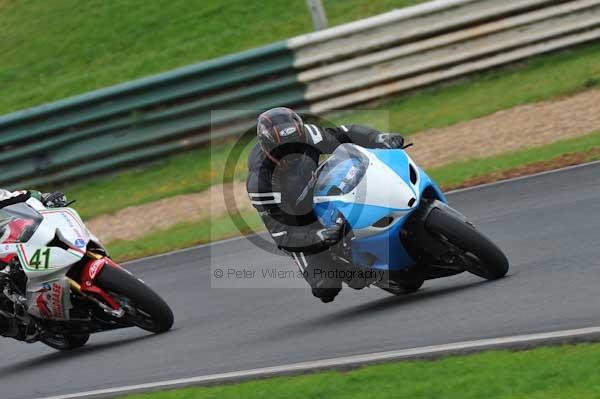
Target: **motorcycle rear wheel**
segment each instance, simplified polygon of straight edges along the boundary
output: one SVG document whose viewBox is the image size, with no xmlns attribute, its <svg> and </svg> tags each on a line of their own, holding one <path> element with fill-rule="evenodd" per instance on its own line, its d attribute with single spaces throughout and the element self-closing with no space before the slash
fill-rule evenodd
<svg viewBox="0 0 600 399">
<path fill-rule="evenodd" d="M 97 285 L 108 292 L 111 292 L 122 298 L 126 299 L 128 303 L 125 307 L 135 309 L 135 315 L 127 314 L 124 317 L 133 324 L 147 331 L 159 334 L 170 330 L 174 322 L 174 317 L 172 311 L 163 299 L 144 283 L 129 273 L 122 269 L 106 266 L 101 271 L 96 280 Z"/>
<path fill-rule="evenodd" d="M 427 219 L 425 225 L 428 231 L 435 235 L 440 236 L 449 243 L 463 251 L 465 256 L 468 260 L 464 265 L 466 270 L 480 277 L 490 280 L 499 279 L 507 274 L 509 267 L 509 263 L 505 255 L 494 243 L 468 223 L 443 210 L 437 208 L 432 210 Z"/>
<path fill-rule="evenodd" d="M 77 349 L 84 346 L 88 341 L 90 337 L 90 334 L 74 335 L 59 334 L 52 337 L 48 337 L 41 340 L 41 342 L 48 346 L 58 350 L 65 351 Z"/>
</svg>

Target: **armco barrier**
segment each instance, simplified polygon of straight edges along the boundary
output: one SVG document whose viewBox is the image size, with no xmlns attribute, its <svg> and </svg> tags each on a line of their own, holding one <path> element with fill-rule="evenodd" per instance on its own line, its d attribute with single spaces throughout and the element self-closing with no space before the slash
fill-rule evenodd
<svg viewBox="0 0 600 399">
<path fill-rule="evenodd" d="M 0 117 L 0 179 L 0 184 L 14 187 L 45 184 L 78 178 L 124 165 L 138 163 L 206 142 L 212 138 L 236 134 L 248 127 L 259 110 L 278 105 L 300 106 L 315 113 L 323 113 L 519 60 L 530 56 L 568 47 L 600 38 L 600 0 L 437 0 L 232 55 Z M 211 110 L 233 110 L 226 114 L 211 115 Z"/>
<path fill-rule="evenodd" d="M 328 63 L 324 66 L 315 66 L 300 72 L 299 81 L 307 84 L 306 98 L 312 112 L 323 113 L 397 92 L 412 89 L 557 49 L 600 38 L 600 0 L 583 0 L 564 2 L 545 0 L 530 1 L 514 0 L 481 0 L 445 12 L 443 20 L 436 25 L 432 15 L 413 17 L 405 23 L 402 30 L 393 24 L 374 27 L 354 34 L 356 40 L 349 42 L 347 36 L 329 38 L 327 42 L 319 43 L 318 48 L 296 49 L 296 64 L 311 64 L 316 60 Z M 383 38 L 388 44 L 397 39 L 396 45 L 379 48 L 373 47 L 377 37 Z M 497 14 L 504 15 L 498 19 L 491 18 Z M 360 48 L 370 49 L 361 53 Z M 467 21 L 478 21 L 474 25 Z"/>
<path fill-rule="evenodd" d="M 222 125 L 233 126 L 237 119 L 249 120 L 254 115 L 231 112 L 227 121 L 211 120 L 211 109 L 260 109 L 282 104 L 303 104 L 304 85 L 298 82 L 293 67 L 293 54 L 284 41 L 264 47 L 183 68 L 167 73 L 101 90 L 12 114 L 0 118 L 0 144 L 5 150 L 0 153 L 0 185 L 38 185 L 70 179 L 113 168 L 118 165 L 135 163 L 197 144 L 210 138 L 211 125 L 218 128 Z"/>
</svg>

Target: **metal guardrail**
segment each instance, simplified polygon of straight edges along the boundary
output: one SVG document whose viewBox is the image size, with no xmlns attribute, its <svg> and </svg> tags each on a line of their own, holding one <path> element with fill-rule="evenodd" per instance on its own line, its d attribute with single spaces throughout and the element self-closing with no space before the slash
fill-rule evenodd
<svg viewBox="0 0 600 399">
<path fill-rule="evenodd" d="M 296 50 L 296 64 L 312 64 L 315 60 L 326 61 L 327 65 L 313 67 L 299 73 L 299 80 L 308 86 L 305 97 L 310 104 L 310 111 L 318 114 L 344 108 L 354 104 L 375 99 L 397 92 L 413 89 L 539 54 L 600 38 L 600 0 L 581 0 L 564 2 L 549 0 L 524 1 L 520 0 L 481 0 L 467 3 L 458 8 L 446 10 L 440 23 L 435 23 L 434 17 L 441 18 L 440 14 L 420 16 L 406 21 L 401 29 L 394 24 L 373 27 L 363 32 L 355 33 L 357 40 L 343 36 L 320 43 L 318 48 L 310 47 L 304 50 Z M 377 49 L 372 47 L 377 43 L 377 38 L 382 38 L 386 44 Z M 370 49 L 361 52 L 361 47 Z M 395 39 L 398 44 L 390 45 Z M 502 17 L 493 18 L 494 14 Z M 327 53 L 332 58 L 326 59 Z"/>
<path fill-rule="evenodd" d="M 203 143 L 213 138 L 236 134 L 248 127 L 258 111 L 277 105 L 300 106 L 320 114 L 533 56 L 600 38 L 600 0 L 437 0 L 232 55 L 0 117 L 0 185 L 29 186 L 65 181 L 158 157 Z M 225 113 L 211 113 L 212 110 L 230 110 Z"/>
<path fill-rule="evenodd" d="M 249 119 L 251 111 L 229 113 L 227 120 L 220 121 L 211 116 L 211 110 L 218 109 L 246 110 L 272 107 L 281 103 L 303 104 L 305 87 L 297 81 L 293 63 L 293 54 L 284 41 L 260 48 L 179 69 L 165 74 L 139 80 L 8 115 L 0 118 L 0 146 L 5 150 L 0 152 L 0 185 L 39 185 L 71 179 L 110 169 L 120 165 L 136 163 L 207 141 L 211 129 L 226 125 L 232 126 L 237 119 Z"/>
</svg>

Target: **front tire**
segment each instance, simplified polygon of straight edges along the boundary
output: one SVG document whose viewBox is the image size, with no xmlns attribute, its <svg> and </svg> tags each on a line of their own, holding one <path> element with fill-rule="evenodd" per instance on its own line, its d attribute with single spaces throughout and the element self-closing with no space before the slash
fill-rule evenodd
<svg viewBox="0 0 600 399">
<path fill-rule="evenodd" d="M 428 231 L 448 242 L 453 246 L 457 247 L 464 252 L 465 264 L 466 270 L 480 277 L 490 280 L 499 279 L 507 274 L 509 267 L 508 260 L 501 250 L 490 240 L 471 225 L 449 213 L 435 207 L 430 213 L 426 221 L 425 225 Z"/>
<path fill-rule="evenodd" d="M 96 280 L 97 285 L 108 292 L 114 293 L 118 297 L 122 297 L 129 303 L 125 306 L 128 311 L 133 310 L 135 314 L 128 313 L 125 317 L 135 325 L 147 331 L 159 334 L 170 330 L 173 324 L 174 320 L 173 314 L 170 308 L 162 298 L 141 281 L 123 269 L 107 266 L 102 269 Z"/>
</svg>

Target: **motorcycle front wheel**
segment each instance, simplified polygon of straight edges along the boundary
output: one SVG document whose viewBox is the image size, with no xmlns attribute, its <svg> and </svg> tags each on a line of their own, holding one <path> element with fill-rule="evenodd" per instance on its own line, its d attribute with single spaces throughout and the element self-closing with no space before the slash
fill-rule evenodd
<svg viewBox="0 0 600 399">
<path fill-rule="evenodd" d="M 428 231 L 457 248 L 462 252 L 463 263 L 466 270 L 480 277 L 490 280 L 499 279 L 507 274 L 509 267 L 509 263 L 503 252 L 489 239 L 477 230 L 471 225 L 451 214 L 435 207 L 431 212 L 427 218 L 425 226 Z"/>
<path fill-rule="evenodd" d="M 125 270 L 113 267 L 105 266 L 96 279 L 96 284 L 104 290 L 115 295 L 115 296 L 126 310 L 125 318 L 138 327 L 150 332 L 157 333 L 163 333 L 171 329 L 174 319 L 172 311 L 168 305 L 163 299 L 144 283 Z"/>
</svg>

